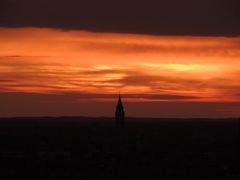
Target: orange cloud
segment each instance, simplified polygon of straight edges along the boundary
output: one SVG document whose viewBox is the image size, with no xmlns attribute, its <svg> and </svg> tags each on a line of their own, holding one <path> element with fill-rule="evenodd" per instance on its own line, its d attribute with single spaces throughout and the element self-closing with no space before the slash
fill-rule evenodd
<svg viewBox="0 0 240 180">
<path fill-rule="evenodd" d="M 189 101 L 240 102 L 240 97 L 238 92 L 240 88 L 240 37 L 200 37 L 178 36 L 161 36 L 107 33 L 100 33 L 81 31 L 63 31 L 55 29 L 35 28 L 0 28 L 0 92 L 15 92 L 57 94 L 62 94 L 72 92 L 76 93 L 95 94 L 114 94 L 120 92 L 126 94 L 133 94 L 126 99 L 132 101 Z M 135 97 L 136 92 L 142 96 Z M 99 98 L 97 100 L 104 100 L 105 98 Z"/>
</svg>

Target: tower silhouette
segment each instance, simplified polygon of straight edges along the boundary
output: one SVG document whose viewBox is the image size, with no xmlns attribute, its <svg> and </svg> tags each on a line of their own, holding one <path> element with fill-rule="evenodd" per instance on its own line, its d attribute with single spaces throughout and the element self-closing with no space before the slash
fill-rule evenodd
<svg viewBox="0 0 240 180">
<path fill-rule="evenodd" d="M 118 99 L 117 107 L 116 105 L 115 120 L 117 125 L 123 125 L 125 120 L 125 115 L 123 106 L 120 94 L 119 96 Z"/>
</svg>

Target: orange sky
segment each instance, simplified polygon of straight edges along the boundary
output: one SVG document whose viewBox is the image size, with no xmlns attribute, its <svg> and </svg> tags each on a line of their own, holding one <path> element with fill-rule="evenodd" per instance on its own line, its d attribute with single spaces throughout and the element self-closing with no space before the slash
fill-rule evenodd
<svg viewBox="0 0 240 180">
<path fill-rule="evenodd" d="M 130 101 L 205 101 L 236 102 L 240 101 L 239 91 L 240 87 L 240 38 L 234 37 L 230 38 L 222 37 L 155 36 L 145 35 L 120 34 L 106 33 L 97 33 L 81 31 L 63 31 L 55 29 L 25 28 L 0 28 L 0 92 L 7 92 L 63 93 L 73 92 L 107 94 L 115 94 L 120 91 L 123 94 L 143 94 L 143 97 L 130 97 L 126 99 Z M 179 96 L 184 98 L 148 98 L 146 94 Z M 100 101 L 105 98 L 99 98 Z"/>
</svg>

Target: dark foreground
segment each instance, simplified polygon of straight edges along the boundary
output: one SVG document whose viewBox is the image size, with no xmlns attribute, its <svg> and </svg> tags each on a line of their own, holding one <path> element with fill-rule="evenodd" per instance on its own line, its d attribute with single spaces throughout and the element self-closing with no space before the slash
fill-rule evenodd
<svg viewBox="0 0 240 180">
<path fill-rule="evenodd" d="M 166 120 L 162 119 L 127 119 L 128 123 L 123 127 L 118 127 L 113 123 L 113 119 L 101 118 L 96 119 L 86 118 L 74 118 L 67 117 L 63 118 L 28 118 L 0 119 L 0 161 L 1 165 L 0 174 L 0 180 L 15 179 L 75 179 L 83 180 L 94 179 L 134 179 L 139 180 L 144 179 L 148 180 L 165 179 L 240 179 L 239 162 L 239 135 L 238 122 L 236 119 L 216 120 L 179 120 L 170 119 Z"/>
</svg>

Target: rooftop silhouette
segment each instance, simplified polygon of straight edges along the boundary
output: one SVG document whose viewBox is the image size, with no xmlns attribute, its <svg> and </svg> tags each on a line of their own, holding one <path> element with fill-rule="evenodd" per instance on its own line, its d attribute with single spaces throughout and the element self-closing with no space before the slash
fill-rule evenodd
<svg viewBox="0 0 240 180">
<path fill-rule="evenodd" d="M 115 120 L 117 125 L 123 125 L 125 120 L 125 114 L 124 109 L 121 98 L 121 96 L 119 93 L 118 102 L 116 107 L 115 116 Z"/>
</svg>

